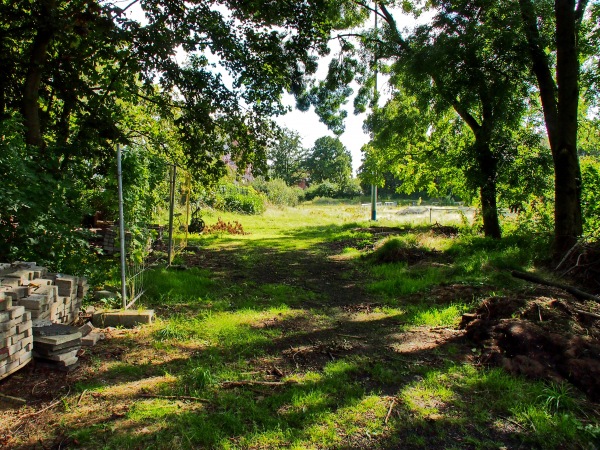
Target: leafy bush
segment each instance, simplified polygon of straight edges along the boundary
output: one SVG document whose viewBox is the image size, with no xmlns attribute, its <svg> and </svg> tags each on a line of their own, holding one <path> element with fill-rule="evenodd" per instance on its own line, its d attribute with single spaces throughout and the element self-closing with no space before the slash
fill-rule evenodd
<svg viewBox="0 0 600 450">
<path fill-rule="evenodd" d="M 600 161 L 590 157 L 586 157 L 581 159 L 581 168 L 583 185 L 582 194 L 582 203 L 584 226 L 584 234 L 590 234 L 598 233 L 600 229 L 600 191 L 598 188 L 600 185 Z"/>
<path fill-rule="evenodd" d="M 207 203 L 214 208 L 226 211 L 243 213 L 248 214 L 260 214 L 264 212 L 265 208 L 265 199 L 264 195 L 258 192 L 251 186 L 241 186 L 229 183 L 219 185 L 211 198 L 207 199 Z"/>
<path fill-rule="evenodd" d="M 310 186 L 305 192 L 305 200 L 312 200 L 317 197 L 337 198 L 340 189 L 337 184 L 326 180 L 321 183 Z"/>
<path fill-rule="evenodd" d="M 22 137 L 21 124 L 18 117 L 6 119 L 0 122 L 0 172 L 2 179 L 0 186 L 0 261 L 29 260 L 48 266 L 54 271 L 90 276 L 84 271 L 87 264 L 95 265 L 95 254 L 90 250 L 86 234 L 77 230 L 80 224 L 81 210 L 85 208 L 75 180 L 64 179 L 51 175 L 55 171 L 54 162 L 41 157 L 37 148 L 26 145 Z M 47 148 L 46 152 L 51 153 L 53 148 Z"/>
<path fill-rule="evenodd" d="M 342 188 L 340 194 L 341 197 L 350 199 L 362 196 L 364 193 L 362 188 L 360 184 L 360 180 L 357 178 L 351 178 Z"/>
<path fill-rule="evenodd" d="M 252 186 L 258 191 L 264 194 L 269 202 L 270 203 L 277 206 L 297 206 L 299 202 L 303 197 L 304 193 L 300 187 L 291 187 L 286 184 L 284 180 L 280 179 L 275 179 L 267 181 L 263 178 L 258 178 L 253 181 Z"/>
</svg>

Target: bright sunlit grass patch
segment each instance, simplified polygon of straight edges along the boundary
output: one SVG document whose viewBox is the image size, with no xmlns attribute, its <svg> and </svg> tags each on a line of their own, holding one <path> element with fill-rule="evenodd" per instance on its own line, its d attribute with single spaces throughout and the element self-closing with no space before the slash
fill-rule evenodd
<svg viewBox="0 0 600 450">
<path fill-rule="evenodd" d="M 406 315 L 406 319 L 411 326 L 427 326 L 431 327 L 444 326 L 456 326 L 460 321 L 461 315 L 471 310 L 471 305 L 462 303 L 456 303 L 448 305 L 438 305 L 431 307 L 427 307 L 426 305 L 410 307 Z"/>
</svg>

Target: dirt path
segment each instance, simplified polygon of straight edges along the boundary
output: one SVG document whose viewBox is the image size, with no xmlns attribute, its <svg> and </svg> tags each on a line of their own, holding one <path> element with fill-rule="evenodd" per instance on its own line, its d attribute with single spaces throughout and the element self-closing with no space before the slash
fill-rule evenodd
<svg viewBox="0 0 600 450">
<path fill-rule="evenodd" d="M 416 327 L 403 331 L 404 319 L 401 314 L 390 314 L 381 310 L 382 304 L 367 291 L 369 273 L 354 260 L 341 255 L 342 249 L 357 243 L 351 242 L 320 244 L 318 249 L 286 251 L 264 248 L 253 250 L 243 247 L 226 250 L 203 250 L 196 255 L 187 256 L 186 265 L 207 268 L 226 284 L 232 283 L 281 284 L 314 294 L 311 298 L 293 306 L 301 311 L 300 318 L 290 321 L 269 321 L 261 326 L 281 329 L 288 337 L 280 340 L 272 346 L 269 357 L 264 358 L 263 365 L 277 365 L 289 373 L 296 371 L 320 370 L 329 362 L 352 355 L 367 356 L 373 364 L 401 358 L 409 364 L 423 364 L 434 368 L 448 361 L 465 362 L 473 359 L 464 331 L 442 327 Z M 382 388 L 387 392 L 395 392 L 406 380 L 401 377 L 394 383 Z M 383 228 L 374 230 L 378 234 L 388 235 L 399 230 Z M 323 321 L 322 314 L 329 318 Z"/>
</svg>

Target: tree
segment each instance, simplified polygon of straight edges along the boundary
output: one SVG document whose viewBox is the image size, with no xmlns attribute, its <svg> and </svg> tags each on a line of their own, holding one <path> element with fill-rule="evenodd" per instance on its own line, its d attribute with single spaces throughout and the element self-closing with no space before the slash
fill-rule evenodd
<svg viewBox="0 0 600 450">
<path fill-rule="evenodd" d="M 345 185 L 350 180 L 352 172 L 352 161 L 350 153 L 339 139 L 328 136 L 324 136 L 316 140 L 314 145 L 306 159 L 305 166 L 309 174 L 311 183 L 320 183 L 326 180 L 337 184 L 341 186 Z"/>
<path fill-rule="evenodd" d="M 47 157 L 68 163 L 74 155 L 94 158 L 103 146 L 107 154 L 116 142 L 128 143 L 121 126 L 124 116 L 122 102 L 136 102 L 142 99 L 160 106 L 160 115 L 174 121 L 181 135 L 187 163 L 208 178 L 218 178 L 223 169 L 220 159 L 223 153 L 232 153 L 242 167 L 253 162 L 256 169 L 264 165 L 266 148 L 273 137 L 270 115 L 285 112 L 280 100 L 283 90 L 294 90 L 301 76 L 315 71 L 317 55 L 326 51 L 326 39 L 334 18 L 319 2 L 241 2 L 236 0 L 184 3 L 159 0 L 134 1 L 125 7 L 111 2 L 42 0 L 38 2 L 3 2 L 0 6 L 3 72 L 0 76 L 0 114 L 21 111 L 24 119 L 26 143 L 44 149 L 52 146 Z M 145 15 L 146 24 L 130 18 L 127 9 L 137 3 Z M 179 48 L 191 55 L 186 65 L 179 64 L 176 55 Z M 220 71 L 227 71 L 232 81 L 225 80 Z"/>
<path fill-rule="evenodd" d="M 101 188 L 114 170 L 115 144 L 148 148 L 192 169 L 197 177 L 207 183 L 217 180 L 225 169 L 221 156 L 229 153 L 242 168 L 251 163 L 256 172 L 266 166 L 266 150 L 274 137 L 272 116 L 287 111 L 280 101 L 282 92 L 296 88 L 305 74 L 315 73 L 317 56 L 327 51 L 326 39 L 337 18 L 319 1 L 296 2 L 246 1 L 231 0 L 186 2 L 155 0 L 120 2 L 85 0 L 42 0 L 34 2 L 0 2 L 0 116 L 2 128 L 11 130 L 12 153 L 28 163 L 15 169 L 34 185 L 20 191 L 10 189 L 4 204 L 25 205 L 1 214 L 0 221 L 15 224 L 10 236 L 11 243 L 27 244 L 27 231 L 35 227 L 45 210 L 53 212 L 45 223 L 55 226 L 54 217 L 65 218 L 59 225 L 64 241 L 93 202 L 86 193 Z M 48 208 L 37 207 L 41 189 L 50 191 Z M 130 17 L 129 12 L 135 4 L 145 16 L 143 21 Z M 184 64 L 178 54 L 182 49 L 190 55 Z M 1 163 L 12 162 L 17 160 L 11 156 Z M 58 215 L 59 207 L 69 211 Z M 51 233 L 37 233 L 43 239 Z"/>
<path fill-rule="evenodd" d="M 512 30 L 520 25 L 520 17 L 517 11 L 504 8 L 505 4 L 496 0 L 443 0 L 430 3 L 435 14 L 429 24 L 417 27 L 410 35 L 403 36 L 392 13 L 383 1 L 372 10 L 383 22 L 380 29 L 368 31 L 359 36 L 362 47 L 357 49 L 346 40 L 356 34 L 340 34 L 343 57 L 336 58 L 330 66 L 327 79 L 307 92 L 304 100 L 319 104 L 328 111 L 322 115 L 324 121 L 334 127 L 338 126 L 336 113 L 330 107 L 337 108 L 341 101 L 322 101 L 330 97 L 336 98 L 350 93 L 343 89 L 357 75 L 362 85 L 355 102 L 356 109 L 363 110 L 372 97 L 374 78 L 368 68 L 374 64 L 369 55 L 374 55 L 378 65 L 390 73 L 393 89 L 403 95 L 404 91 L 416 99 L 418 108 L 430 119 L 452 108 L 472 133 L 473 139 L 467 140 L 458 162 L 469 170 L 462 170 L 470 186 L 478 188 L 482 212 L 485 236 L 499 238 L 501 234 L 497 208 L 498 170 L 509 170 L 508 155 L 516 150 L 511 140 L 505 139 L 509 130 L 520 126 L 520 121 L 527 107 L 528 91 L 526 59 L 521 56 L 526 48 L 524 39 L 516 39 Z M 386 126 L 383 120 L 372 120 L 370 124 L 372 132 L 377 133 L 380 126 Z M 405 129 L 397 128 L 396 133 L 404 133 Z M 360 3 L 366 9 L 370 9 L 366 4 Z M 380 113 L 374 108 L 374 116 Z M 432 106 L 432 115 L 427 111 Z"/>
<path fill-rule="evenodd" d="M 532 70 L 536 77 L 543 109 L 547 133 L 554 163 L 555 185 L 555 225 L 554 242 L 555 258 L 559 257 L 568 251 L 576 242 L 583 230 L 581 203 L 581 173 L 577 151 L 580 62 L 580 49 L 579 42 L 582 37 L 582 25 L 589 0 L 555 0 L 553 8 L 545 2 L 533 2 L 529 0 L 519 0 L 519 6 L 524 26 L 524 34 L 528 42 Z M 554 38 L 550 38 L 543 32 L 548 30 Z M 552 49 L 553 55 L 548 53 L 547 48 Z M 552 55 L 557 63 L 554 68 Z"/>
<path fill-rule="evenodd" d="M 304 160 L 308 151 L 302 147 L 300 135 L 296 132 L 288 129 L 282 129 L 278 141 L 269 149 L 268 158 L 271 161 L 270 166 L 270 177 L 283 179 L 288 186 L 295 185 L 308 176 L 303 166 Z"/>
</svg>

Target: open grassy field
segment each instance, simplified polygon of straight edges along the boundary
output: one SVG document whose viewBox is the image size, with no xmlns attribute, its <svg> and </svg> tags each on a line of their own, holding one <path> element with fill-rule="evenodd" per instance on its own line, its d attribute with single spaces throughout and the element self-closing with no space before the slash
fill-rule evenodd
<svg viewBox="0 0 600 450">
<path fill-rule="evenodd" d="M 568 381 L 542 381 L 514 375 L 483 360 L 485 348 L 472 342 L 459 327 L 462 315 L 476 310 L 486 299 L 533 295 L 539 291 L 512 278 L 509 269 L 531 270 L 545 242 L 514 235 L 493 243 L 469 230 L 388 221 L 368 222 L 368 211 L 352 205 L 306 205 L 292 209 L 271 209 L 259 217 L 207 212 L 204 217 L 208 225 L 218 220 L 239 221 L 247 235 L 211 234 L 193 236 L 190 243 L 200 248 L 177 257 L 187 270 L 156 268 L 149 272 L 143 306 L 155 309 L 159 318 L 155 324 L 132 330 L 107 329 L 107 339 L 81 356 L 82 368 L 71 374 L 19 373 L 6 382 L 23 384 L 22 395 L 30 400 L 28 406 L 2 405 L 0 417 L 0 445 L 11 448 L 162 449 L 409 449 L 592 448 L 600 436 L 597 406 Z M 540 320 L 548 314 L 540 302 Z M 2 383 L 0 391 L 15 393 Z"/>
</svg>

